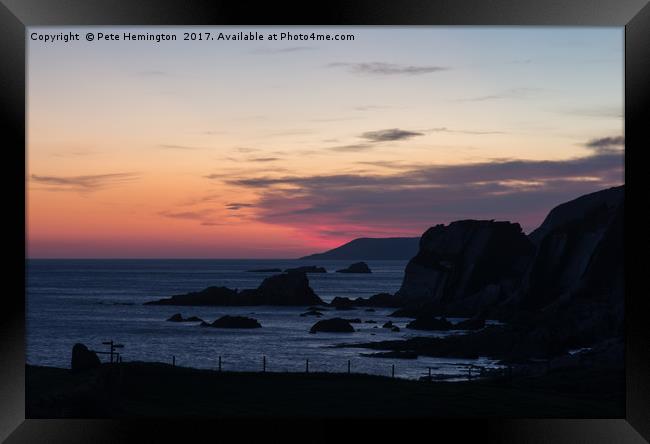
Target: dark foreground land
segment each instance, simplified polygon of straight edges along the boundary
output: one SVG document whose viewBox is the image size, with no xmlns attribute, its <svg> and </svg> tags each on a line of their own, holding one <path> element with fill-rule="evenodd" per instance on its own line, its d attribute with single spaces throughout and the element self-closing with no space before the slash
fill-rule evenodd
<svg viewBox="0 0 650 444">
<path fill-rule="evenodd" d="M 569 369 L 552 371 L 543 376 L 452 382 L 411 381 L 370 375 L 318 373 L 264 373 L 222 372 L 170 366 L 166 364 L 133 362 L 116 365 L 104 364 L 99 368 L 73 374 L 69 369 L 32 366 L 26 366 L 26 418 L 151 417 L 192 416 L 249 417 L 354 417 L 371 416 L 420 417 L 424 416 L 579 417 L 604 418 L 625 417 L 624 374 L 619 370 Z"/>
</svg>

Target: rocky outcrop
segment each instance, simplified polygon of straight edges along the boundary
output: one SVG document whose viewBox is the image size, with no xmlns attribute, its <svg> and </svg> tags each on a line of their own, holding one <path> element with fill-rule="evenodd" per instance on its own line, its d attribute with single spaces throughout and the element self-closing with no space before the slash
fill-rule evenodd
<svg viewBox="0 0 650 444">
<path fill-rule="evenodd" d="M 358 262 L 352 264 L 346 268 L 345 269 L 341 269 L 336 271 L 338 273 L 372 273 L 372 272 L 368 265 L 364 262 Z"/>
<path fill-rule="evenodd" d="M 233 316 L 225 315 L 218 319 L 213 322 L 209 327 L 218 328 L 244 328 L 248 329 L 255 328 L 262 328 L 261 324 L 255 319 L 247 317 L 241 316 Z"/>
<path fill-rule="evenodd" d="M 99 367 L 101 363 L 97 355 L 94 351 L 88 349 L 84 344 L 77 343 L 72 347 L 71 369 L 74 372 L 79 372 Z"/>
<path fill-rule="evenodd" d="M 439 319 L 434 317 L 427 316 L 423 316 L 417 318 L 406 325 L 406 328 L 419 330 L 438 331 L 446 331 L 452 329 L 452 324 L 444 318 Z"/>
<path fill-rule="evenodd" d="M 356 299 L 352 299 L 345 297 L 335 297 L 330 303 L 330 305 L 335 307 L 338 309 L 343 308 L 366 307 L 379 307 L 392 308 L 401 307 L 401 303 L 400 300 L 390 293 L 379 293 L 367 298 L 357 297 Z"/>
<path fill-rule="evenodd" d="M 144 305 L 208 306 L 255 306 L 259 305 L 292 306 L 324 305 L 323 301 L 316 295 L 309 285 L 308 279 L 305 273 L 292 272 L 272 276 L 265 279 L 257 289 L 241 290 L 241 291 L 230 289 L 226 287 L 209 287 L 199 292 L 193 292 L 181 295 L 176 295 L 169 298 L 148 302 Z"/>
<path fill-rule="evenodd" d="M 310 333 L 322 332 L 326 332 L 347 333 L 355 331 L 353 327 L 351 326 L 349 321 L 341 318 L 333 318 L 319 321 L 310 328 Z"/>
<path fill-rule="evenodd" d="M 161 299 L 156 301 L 145 302 L 145 305 L 166 305 L 189 306 L 208 306 L 215 305 L 219 306 L 238 305 L 247 305 L 244 300 L 238 297 L 238 291 L 223 287 L 212 286 L 197 292 L 192 292 L 180 295 L 175 295 L 170 298 Z"/>
<path fill-rule="evenodd" d="M 321 304 L 325 304 L 314 292 L 309 285 L 308 279 L 305 273 L 295 272 L 272 276 L 265 279 L 256 291 L 246 290 L 241 293 L 248 292 L 252 293 L 252 297 L 261 303 L 254 305 L 276 305 L 299 306 L 307 306 Z"/>
<path fill-rule="evenodd" d="M 327 271 L 325 268 L 316 266 L 300 266 L 302 267 L 290 268 L 285 270 L 285 272 L 290 273 L 327 273 Z"/>
<path fill-rule="evenodd" d="M 172 322 L 203 322 L 203 320 L 195 316 L 192 316 L 188 318 L 183 318 L 181 314 L 177 313 L 168 318 L 167 321 Z"/>
<path fill-rule="evenodd" d="M 473 315 L 484 307 L 496 304 L 507 298 L 508 294 L 518 285 L 534 253 L 535 246 L 522 231 L 520 226 L 516 223 L 481 220 L 462 220 L 446 225 L 438 225 L 429 229 L 421 236 L 419 252 L 407 265 L 402 286 L 395 296 L 403 305 L 425 309 L 432 313 L 451 315 Z"/>
</svg>

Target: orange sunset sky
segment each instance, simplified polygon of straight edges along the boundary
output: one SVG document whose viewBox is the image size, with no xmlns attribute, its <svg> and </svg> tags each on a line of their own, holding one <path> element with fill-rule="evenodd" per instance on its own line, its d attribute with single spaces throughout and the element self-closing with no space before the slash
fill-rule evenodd
<svg viewBox="0 0 650 444">
<path fill-rule="evenodd" d="M 54 43 L 29 40 L 30 32 L 53 33 L 72 30 L 84 34 L 97 28 L 30 28 L 28 35 L 27 233 L 29 257 L 110 258 L 291 258 L 331 248 L 357 237 L 419 236 L 428 226 L 468 218 L 518 221 L 527 233 L 536 227 L 553 206 L 586 193 L 623 183 L 623 28 L 387 28 L 303 28 L 307 32 L 355 34 L 355 41 L 201 42 L 85 42 Z M 279 32 L 282 28 L 195 28 L 205 32 Z M 173 32 L 182 37 L 183 28 L 119 28 L 103 32 Z"/>
</svg>

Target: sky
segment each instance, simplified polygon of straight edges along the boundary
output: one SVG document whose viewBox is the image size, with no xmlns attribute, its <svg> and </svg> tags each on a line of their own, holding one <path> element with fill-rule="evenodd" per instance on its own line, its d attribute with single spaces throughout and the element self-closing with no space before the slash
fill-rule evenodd
<svg viewBox="0 0 650 444">
<path fill-rule="evenodd" d="M 552 207 L 581 195 L 624 183 L 623 28 L 493 27 L 218 27 L 97 27 L 61 28 L 31 27 L 27 33 L 27 248 L 31 258 L 292 258 L 332 248 L 358 237 L 420 236 L 428 227 L 461 219 L 491 219 L 518 222 L 526 233 L 537 227 Z M 233 32 L 353 34 L 354 41 L 285 40 L 281 41 L 183 41 L 183 32 Z M 85 33 L 175 33 L 178 41 L 85 41 Z M 51 42 L 30 39 L 32 33 L 52 35 L 63 32 L 80 33 L 81 41 Z"/>
</svg>

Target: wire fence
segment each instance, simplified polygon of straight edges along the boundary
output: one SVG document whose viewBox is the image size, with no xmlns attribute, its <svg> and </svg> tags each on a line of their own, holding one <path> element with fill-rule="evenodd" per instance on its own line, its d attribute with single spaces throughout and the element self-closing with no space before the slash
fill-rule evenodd
<svg viewBox="0 0 650 444">
<path fill-rule="evenodd" d="M 266 355 L 259 355 L 259 365 L 254 368 L 250 368 L 251 357 L 247 357 L 245 362 L 250 365 L 248 369 L 230 355 L 226 361 L 222 355 L 218 355 L 215 360 L 215 365 L 211 370 L 233 372 L 286 373 L 305 374 L 316 373 L 351 374 L 363 375 L 386 376 L 390 375 L 391 378 L 410 379 L 414 378 L 400 378 L 399 366 L 394 363 L 386 364 L 386 372 L 381 374 L 355 371 L 351 358 L 343 361 L 340 366 L 336 365 L 341 371 L 331 370 L 333 366 L 331 361 L 325 366 L 314 365 L 314 362 L 307 358 L 302 361 L 298 360 L 292 367 L 299 370 L 289 371 L 274 371 L 270 365 L 270 361 Z M 494 367 L 481 366 L 474 364 L 456 364 L 457 371 L 452 373 L 444 372 L 437 372 L 440 367 L 425 366 L 419 367 L 419 380 L 424 381 L 457 380 L 472 380 L 489 377 L 512 377 L 514 369 L 510 366 Z M 109 351 L 92 351 L 107 356 L 107 362 L 117 364 L 125 362 L 122 353 L 116 350 L 124 347 L 120 344 L 116 344 L 112 340 L 101 343 L 110 347 Z M 182 365 L 182 362 L 178 361 L 176 355 L 170 355 L 168 359 L 162 362 L 173 366 Z M 408 368 L 411 375 L 413 372 L 414 366 L 410 365 Z"/>
</svg>

